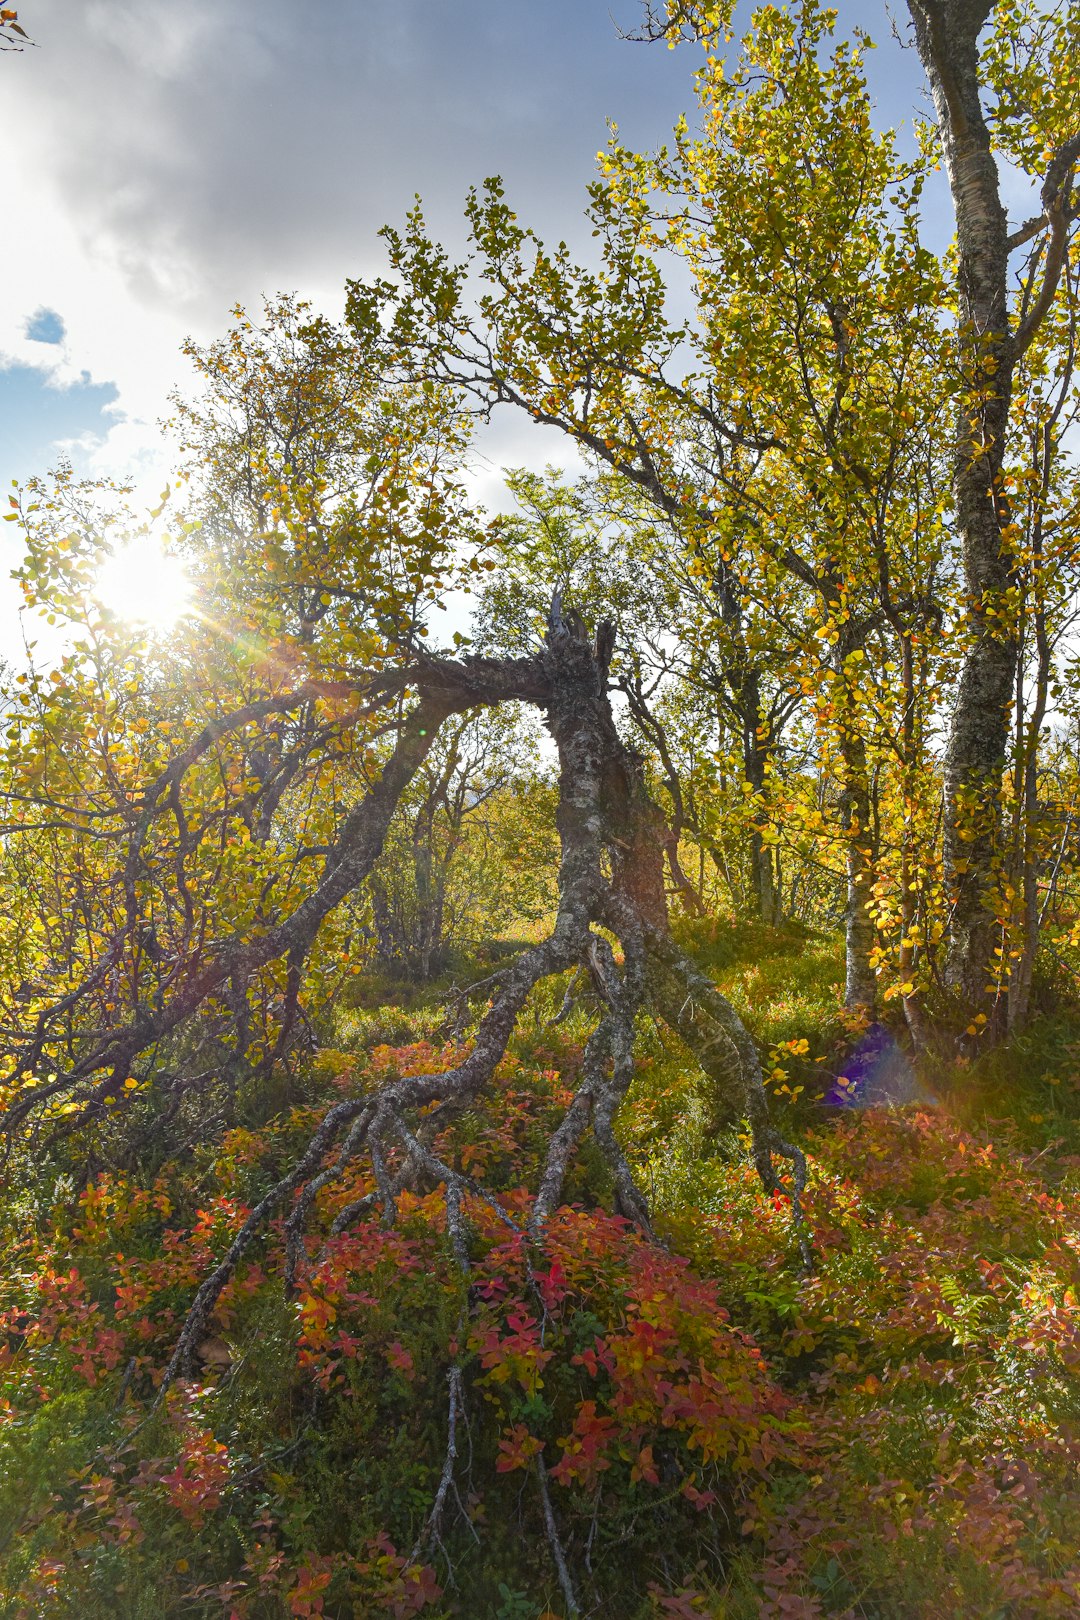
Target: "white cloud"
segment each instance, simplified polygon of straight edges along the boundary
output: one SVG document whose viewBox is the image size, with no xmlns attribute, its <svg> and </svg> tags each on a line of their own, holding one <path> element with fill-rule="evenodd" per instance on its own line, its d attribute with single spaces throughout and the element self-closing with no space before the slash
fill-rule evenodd
<svg viewBox="0 0 1080 1620">
<path fill-rule="evenodd" d="M 188 380 L 178 346 L 188 333 L 205 342 L 222 331 L 234 302 L 256 303 L 261 293 L 297 288 L 332 313 L 340 309 L 343 280 L 382 267 L 378 224 L 401 217 L 415 190 L 424 194 L 433 228 L 460 243 L 460 205 L 467 185 L 495 171 L 507 175 L 509 197 L 548 235 L 579 236 L 583 190 L 609 114 L 617 117 L 627 139 L 644 143 L 662 139 L 689 96 L 694 54 L 624 44 L 616 36 L 607 0 L 457 0 L 322 0 L 302 8 L 284 0 L 53 0 L 31 19 L 37 49 L 0 60 L 7 127 L 20 158 L 5 170 L 6 241 L 0 358 L 39 367 L 56 387 L 84 378 L 117 384 L 116 424 L 92 451 L 94 469 L 158 480 L 168 453 L 157 432 L 170 387 Z M 491 461 L 542 462 L 557 455 L 553 440 L 508 423 L 487 441 Z M 27 339 L 24 321 L 42 305 L 60 312 L 67 330 L 61 350 Z M 917 99 L 918 67 L 911 53 L 902 58 L 912 103 Z M 628 26 L 640 16 L 636 0 L 619 0 L 617 15 Z M 865 22 L 866 4 L 845 0 L 843 16 Z"/>
<path fill-rule="evenodd" d="M 39 367 L 55 387 L 85 378 L 118 385 L 117 424 L 93 458 L 102 470 L 125 471 L 155 453 L 169 386 L 186 378 L 178 344 L 188 332 L 205 341 L 222 330 L 234 302 L 255 302 L 262 292 L 297 287 L 331 310 L 339 308 L 344 279 L 382 264 L 377 225 L 402 214 L 415 189 L 427 194 L 435 227 L 453 229 L 467 183 L 499 168 L 511 172 L 517 194 L 550 225 L 580 214 L 582 187 L 621 78 L 637 91 L 641 55 L 616 40 L 605 8 L 589 19 L 566 0 L 551 6 L 540 29 L 532 6 L 475 3 L 449 8 L 439 0 L 328 0 L 301 13 L 287 0 L 126 0 L 58 0 L 33 18 L 37 50 L 3 60 L 6 127 L 17 134 L 18 162 L 7 170 L 5 206 L 9 227 L 0 339 L 2 361 Z M 26 338 L 25 319 L 43 305 L 60 312 L 67 331 L 61 350 Z M 656 52 L 652 65 L 671 83 L 666 53 Z"/>
</svg>

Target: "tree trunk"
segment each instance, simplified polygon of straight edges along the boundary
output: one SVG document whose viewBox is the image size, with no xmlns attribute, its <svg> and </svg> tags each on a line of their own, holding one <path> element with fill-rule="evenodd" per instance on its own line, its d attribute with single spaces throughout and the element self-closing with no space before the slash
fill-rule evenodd
<svg viewBox="0 0 1080 1620">
<path fill-rule="evenodd" d="M 870 797 L 867 782 L 865 748 L 860 736 L 845 736 L 843 747 L 846 781 L 840 797 L 840 815 L 846 842 L 845 856 L 847 891 L 845 914 L 845 1009 L 854 1014 L 872 1015 L 876 1001 L 876 978 L 871 962 L 877 933 L 868 909 L 871 902 L 874 873 L 870 819 Z"/>
<path fill-rule="evenodd" d="M 768 821 L 764 810 L 771 758 L 775 742 L 772 727 L 765 722 L 759 669 L 753 659 L 744 632 L 744 611 L 738 583 L 731 567 L 722 561 L 715 569 L 711 581 L 729 643 L 729 652 L 723 666 L 723 676 L 741 732 L 744 779 L 751 789 L 755 800 L 754 817 L 749 829 L 748 846 L 751 897 L 755 914 L 764 923 L 773 927 L 782 920 L 770 849 L 762 834 Z"/>
<path fill-rule="evenodd" d="M 387 891 L 382 883 L 373 877 L 370 886 L 371 902 L 378 961 L 383 971 L 392 977 L 404 970 L 399 933 L 392 915 Z"/>
<path fill-rule="evenodd" d="M 903 703 L 901 777 L 903 804 L 903 819 L 901 837 L 901 872 L 899 969 L 902 1004 L 909 1033 L 916 1051 L 924 1051 L 929 1043 L 921 991 L 917 983 L 917 955 L 916 938 L 919 921 L 918 898 L 915 876 L 920 869 L 920 858 L 915 842 L 915 824 L 918 784 L 922 762 L 917 717 L 920 712 L 916 687 L 915 658 L 911 633 L 896 619 L 894 623 L 900 645 Z"/>
<path fill-rule="evenodd" d="M 781 920 L 781 909 L 776 885 L 771 846 L 766 841 L 763 834 L 767 821 L 763 808 L 768 782 L 768 768 L 772 751 L 770 742 L 763 739 L 762 713 L 758 675 L 754 671 L 745 683 L 743 696 L 746 705 L 743 717 L 744 774 L 757 802 L 749 834 L 750 883 L 755 913 L 760 920 L 769 926 L 777 926 Z"/>
<path fill-rule="evenodd" d="M 1040 852 L 1038 790 L 1038 747 L 1048 704 L 1052 662 L 1052 653 L 1047 631 L 1045 607 L 1039 602 L 1032 614 L 1036 656 L 1033 699 L 1030 714 L 1025 713 L 1022 657 L 1018 662 L 1015 714 L 1014 829 L 1012 871 L 1013 928 L 1010 933 L 1009 975 L 1007 993 L 1007 1027 L 1010 1034 L 1021 1029 L 1028 1017 L 1039 937 L 1038 868 Z M 1041 543 L 1041 532 L 1037 532 L 1036 543 Z"/>
<path fill-rule="evenodd" d="M 639 672 L 635 670 L 623 679 L 622 689 L 627 698 L 631 714 L 636 724 L 655 749 L 659 759 L 662 780 L 671 802 L 671 817 L 665 820 L 663 832 L 663 845 L 672 884 L 686 910 L 692 915 L 703 916 L 705 911 L 702 895 L 693 885 L 682 867 L 679 850 L 680 836 L 688 825 L 694 830 L 687 812 L 679 773 L 669 747 L 665 727 L 650 707 Z"/>
<path fill-rule="evenodd" d="M 945 762 L 944 875 L 950 910 L 945 976 L 968 1006 L 980 1011 L 992 973 L 996 904 L 1002 853 L 1001 783 L 1006 763 L 1018 647 L 1006 603 L 1014 572 L 1002 532 L 1010 517 L 1000 482 L 1016 353 L 1009 322 L 1007 280 L 1009 252 L 1006 215 L 999 195 L 999 177 L 979 96 L 978 35 L 993 9 L 992 0 L 909 0 L 918 48 L 934 100 L 941 146 L 956 214 L 958 263 L 957 347 L 961 376 L 953 471 L 956 518 L 962 543 L 970 641 L 960 673 Z"/>
</svg>

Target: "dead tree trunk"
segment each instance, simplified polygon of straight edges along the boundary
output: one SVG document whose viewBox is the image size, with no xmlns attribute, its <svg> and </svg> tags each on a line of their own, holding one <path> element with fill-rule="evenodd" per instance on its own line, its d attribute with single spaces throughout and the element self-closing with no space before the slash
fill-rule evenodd
<svg viewBox="0 0 1080 1620">
<path fill-rule="evenodd" d="M 377 1190 L 336 1218 L 335 1231 L 376 1207 L 392 1222 L 397 1190 L 423 1181 L 446 1186 L 449 1238 L 463 1266 L 468 1263 L 468 1234 L 462 1216 L 463 1195 L 484 1192 L 438 1159 L 434 1149 L 441 1117 L 475 1101 L 491 1080 L 532 988 L 544 977 L 584 967 L 600 995 L 602 1012 L 586 1048 L 580 1084 L 548 1146 L 529 1225 L 537 1241 L 559 1201 L 567 1169 L 583 1136 L 590 1130 L 611 1173 L 618 1210 L 648 1232 L 648 1207 L 618 1140 L 614 1119 L 633 1077 L 636 1020 L 648 1004 L 694 1052 L 713 1089 L 713 1113 L 749 1119 L 755 1164 L 765 1189 L 778 1190 L 777 1157 L 791 1165 L 793 1213 L 804 1264 L 810 1259 L 799 1203 L 806 1162 L 771 1126 L 756 1047 L 733 1008 L 679 950 L 669 930 L 663 865 L 666 825 L 645 784 L 642 762 L 619 738 L 607 692 L 613 627 L 603 624 L 593 644 L 580 618 L 554 599 L 545 653 L 531 659 L 420 659 L 396 678 L 420 690 L 420 704 L 403 722 L 399 744 L 379 781 L 346 818 L 338 842 L 326 856 L 323 880 L 294 913 L 263 934 L 224 946 L 155 1011 L 138 1008 L 123 1029 L 89 1034 L 79 1060 L 65 1072 L 56 1057 L 57 1078 L 10 1109 L 0 1128 L 23 1123 L 39 1098 L 67 1091 L 92 1109 L 105 1091 L 123 1098 L 123 1080 L 141 1058 L 180 1027 L 228 976 L 307 949 L 327 913 L 367 879 L 382 847 L 390 817 L 445 719 L 453 713 L 514 700 L 539 706 L 558 749 L 560 773 L 557 819 L 561 845 L 558 907 L 551 933 L 503 969 L 467 1056 L 448 1072 L 409 1074 L 331 1108 L 298 1163 L 259 1202 L 226 1256 L 196 1296 L 165 1381 L 188 1367 L 211 1313 L 238 1260 L 276 1209 L 299 1192 L 288 1220 L 291 1272 L 304 1257 L 303 1235 L 317 1191 L 361 1153 L 370 1161 Z M 47 1018 L 34 1037 L 38 1056 L 49 1046 Z M 179 765 L 170 784 L 183 782 Z"/>
<path fill-rule="evenodd" d="M 539 1229 L 556 1204 L 570 1156 L 589 1124 L 613 1172 L 620 1211 L 647 1226 L 645 1205 L 614 1136 L 611 1120 L 631 1081 L 634 1022 L 646 1001 L 690 1046 L 713 1086 L 716 1111 L 750 1119 L 756 1164 L 766 1187 L 775 1188 L 774 1153 L 796 1164 L 796 1199 L 805 1173 L 800 1154 L 778 1137 L 770 1125 L 758 1057 L 753 1042 L 732 1007 L 678 950 L 670 934 L 662 862 L 666 827 L 646 789 L 641 761 L 618 738 L 607 694 L 606 673 L 610 644 L 603 626 L 593 649 L 575 614 L 563 615 L 556 602 L 549 634 L 549 655 L 554 677 L 547 721 L 560 751 L 560 825 L 564 854 L 560 884 L 565 895 L 577 888 L 583 927 L 578 955 L 587 962 L 608 1008 L 587 1051 L 583 1083 L 552 1144 L 534 1209 L 534 1226 Z M 619 975 L 609 945 L 592 931 L 595 923 L 612 932 L 623 948 L 624 966 Z"/>
</svg>

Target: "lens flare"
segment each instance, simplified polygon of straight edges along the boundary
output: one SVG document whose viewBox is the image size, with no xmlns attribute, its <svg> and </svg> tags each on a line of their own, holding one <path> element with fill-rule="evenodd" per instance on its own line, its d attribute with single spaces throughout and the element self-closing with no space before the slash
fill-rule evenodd
<svg viewBox="0 0 1080 1620">
<path fill-rule="evenodd" d="M 147 538 L 127 543 L 106 560 L 99 573 L 94 592 L 99 604 L 116 618 L 144 625 L 153 632 L 167 633 L 192 606 L 193 585 L 183 560 L 167 553 L 159 542 Z"/>
</svg>

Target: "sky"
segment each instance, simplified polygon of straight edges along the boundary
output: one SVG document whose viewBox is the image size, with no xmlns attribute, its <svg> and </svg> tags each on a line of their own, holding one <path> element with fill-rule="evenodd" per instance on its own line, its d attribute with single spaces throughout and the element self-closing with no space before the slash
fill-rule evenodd
<svg viewBox="0 0 1080 1620">
<path fill-rule="evenodd" d="M 149 493 L 168 468 L 168 448 L 160 429 L 170 390 L 191 380 L 178 346 L 188 334 L 205 343 L 224 332 L 235 303 L 256 307 L 262 294 L 295 289 L 332 316 L 341 312 L 345 279 L 383 269 L 379 225 L 400 220 L 419 192 L 432 227 L 452 248 L 462 246 L 461 208 L 468 186 L 498 172 L 519 215 L 543 234 L 589 249 L 581 206 L 610 117 L 630 144 L 645 148 L 663 141 L 680 111 L 691 109 L 696 50 L 629 43 L 618 34 L 641 20 L 635 0 L 195 0 L 23 0 L 18 12 L 36 47 L 0 56 L 0 111 L 6 133 L 5 246 L 0 304 L 0 477 L 5 483 L 44 471 L 65 453 L 82 473 L 131 478 Z M 840 27 L 866 27 L 880 44 L 871 61 L 871 83 L 882 124 L 899 124 L 927 108 L 917 57 L 892 38 L 886 0 L 839 0 Z M 543 431 L 507 417 L 483 441 L 477 477 L 485 494 L 496 488 L 500 467 L 565 459 L 564 447 Z M 0 534 L 0 635 L 11 598 L 3 578 L 18 558 L 14 523 Z"/>
</svg>

